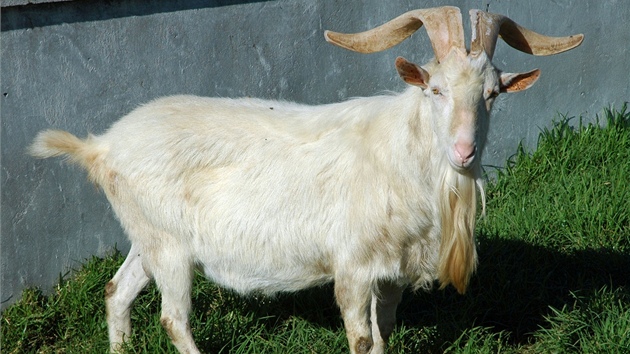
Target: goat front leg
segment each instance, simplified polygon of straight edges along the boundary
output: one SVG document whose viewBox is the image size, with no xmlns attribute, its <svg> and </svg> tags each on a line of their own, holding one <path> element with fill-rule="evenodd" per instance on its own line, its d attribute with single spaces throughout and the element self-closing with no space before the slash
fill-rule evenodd
<svg viewBox="0 0 630 354">
<path fill-rule="evenodd" d="M 361 283 L 344 276 L 335 278 L 335 292 L 336 300 L 341 312 L 350 348 L 351 354 L 369 354 L 373 346 L 373 342 L 369 320 L 369 315 L 371 296 L 371 283 Z"/>
<path fill-rule="evenodd" d="M 379 282 L 378 287 L 372 294 L 371 309 L 370 313 L 372 330 L 372 337 L 374 342 L 374 346 L 371 354 L 379 354 L 384 353 L 389 338 L 394 328 L 396 321 L 396 309 L 402 298 L 404 287 L 395 284 L 390 282 Z"/>
<path fill-rule="evenodd" d="M 110 351 L 115 352 L 120 351 L 122 343 L 130 337 L 131 333 L 130 309 L 133 302 L 139 293 L 148 283 L 150 279 L 145 272 L 142 265 L 142 255 L 139 250 L 139 247 L 132 245 L 127 257 L 113 278 L 107 284 L 105 288 L 105 296 L 108 330 L 110 345 Z"/>
</svg>

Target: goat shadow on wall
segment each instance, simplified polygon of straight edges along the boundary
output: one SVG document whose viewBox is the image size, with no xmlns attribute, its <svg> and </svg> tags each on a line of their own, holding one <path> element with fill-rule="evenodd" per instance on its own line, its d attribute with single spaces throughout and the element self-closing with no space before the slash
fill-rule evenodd
<svg viewBox="0 0 630 354">
<path fill-rule="evenodd" d="M 533 340 L 533 333 L 546 324 L 545 316 L 553 314 L 551 308 L 561 309 L 565 305 L 570 308 L 575 302 L 574 294 L 587 299 L 602 288 L 613 289 L 630 287 L 630 255 L 596 250 L 587 250 L 564 254 L 559 251 L 518 241 L 480 235 L 478 251 L 479 265 L 466 294 L 461 296 L 451 286 L 439 291 L 437 284 L 432 291 L 407 291 L 398 309 L 397 326 L 403 325 L 414 332 L 430 326 L 428 346 L 422 349 L 429 353 L 442 353 L 446 344 L 456 341 L 463 331 L 477 327 L 485 327 L 496 333 L 502 332 L 507 333 L 510 344 L 525 344 Z M 332 284 L 290 294 L 281 294 L 274 298 L 255 296 L 245 298 L 232 294 L 243 307 L 243 311 L 254 315 L 258 324 L 266 327 L 272 332 L 275 327 L 286 326 L 285 321 L 293 317 L 301 318 L 316 326 L 334 331 L 344 327 L 335 301 Z M 216 350 L 217 338 L 206 340 L 198 339 L 199 348 L 206 351 Z M 197 303 L 193 300 L 194 311 L 207 313 L 213 311 L 202 303 Z M 218 341 L 226 345 L 227 338 Z"/>
</svg>

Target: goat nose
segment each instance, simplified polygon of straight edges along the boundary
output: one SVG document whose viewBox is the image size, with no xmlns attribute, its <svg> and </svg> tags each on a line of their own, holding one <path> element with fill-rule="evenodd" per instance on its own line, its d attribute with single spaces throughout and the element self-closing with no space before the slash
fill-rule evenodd
<svg viewBox="0 0 630 354">
<path fill-rule="evenodd" d="M 455 148 L 456 156 L 460 163 L 464 166 L 468 165 L 473 160 L 476 153 L 476 144 L 472 143 L 465 143 L 459 142 L 455 144 Z"/>
</svg>

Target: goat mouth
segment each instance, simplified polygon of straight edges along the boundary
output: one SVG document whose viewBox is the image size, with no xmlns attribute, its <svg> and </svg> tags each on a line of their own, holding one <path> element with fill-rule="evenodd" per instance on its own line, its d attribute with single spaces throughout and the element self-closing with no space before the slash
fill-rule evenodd
<svg viewBox="0 0 630 354">
<path fill-rule="evenodd" d="M 450 164 L 453 169 L 457 172 L 463 174 L 468 172 L 472 170 L 474 165 L 475 165 L 474 160 L 470 160 L 469 162 L 465 163 L 457 163 L 451 162 Z"/>
<path fill-rule="evenodd" d="M 477 152 L 478 150 L 476 146 L 474 146 L 471 151 L 468 152 L 466 156 L 464 156 L 457 151 L 457 149 L 448 154 L 448 159 L 451 166 L 456 170 L 460 172 L 466 171 L 470 170 L 478 159 L 477 156 Z"/>
</svg>

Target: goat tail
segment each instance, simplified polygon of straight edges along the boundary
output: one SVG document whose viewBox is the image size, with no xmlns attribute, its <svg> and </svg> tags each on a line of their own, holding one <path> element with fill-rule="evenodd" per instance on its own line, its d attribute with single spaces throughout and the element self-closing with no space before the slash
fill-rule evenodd
<svg viewBox="0 0 630 354">
<path fill-rule="evenodd" d="M 83 141 L 70 133 L 59 130 L 47 130 L 39 133 L 34 140 L 28 151 L 30 155 L 39 158 L 46 158 L 64 155 L 68 155 L 74 159 L 79 155 L 84 145 Z"/>
<path fill-rule="evenodd" d="M 71 162 L 78 164 L 87 170 L 91 180 L 98 184 L 102 184 L 103 180 L 102 176 L 103 166 L 103 161 L 106 150 L 95 141 L 94 137 L 90 135 L 84 140 L 80 139 L 69 132 L 58 130 L 47 130 L 39 133 L 31 144 L 28 149 L 28 153 L 37 158 L 47 158 L 66 155 Z"/>
</svg>

